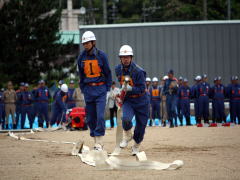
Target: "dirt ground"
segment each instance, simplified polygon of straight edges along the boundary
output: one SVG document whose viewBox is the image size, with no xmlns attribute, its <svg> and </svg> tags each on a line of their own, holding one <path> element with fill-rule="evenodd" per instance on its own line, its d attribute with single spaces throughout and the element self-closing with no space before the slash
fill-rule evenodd
<svg viewBox="0 0 240 180">
<path fill-rule="evenodd" d="M 198 179 L 240 179 L 240 126 L 211 128 L 198 128 L 194 127 L 180 127 L 171 129 L 160 127 L 147 127 L 145 137 L 140 150 L 145 151 L 149 160 L 154 160 L 164 162 L 172 162 L 178 159 L 184 161 L 184 165 L 181 169 L 170 171 L 143 170 L 115 171 L 100 171 L 95 168 L 82 163 L 78 157 L 70 155 L 73 145 L 69 144 L 57 144 L 34 142 L 19 141 L 7 136 L 6 134 L 0 134 L 0 179 L 55 179 L 112 179 L 175 179 L 179 180 Z M 79 139 L 83 139 L 86 145 L 91 147 L 93 142 L 89 135 L 89 131 L 76 131 L 72 132 L 60 131 L 55 132 L 42 132 L 24 136 L 39 139 L 72 141 L 74 142 Z M 106 131 L 105 142 L 105 148 L 109 153 L 114 149 L 115 141 L 115 129 Z M 123 158 L 128 158 L 134 160 L 134 157 L 130 156 L 130 145 L 122 154 Z"/>
</svg>

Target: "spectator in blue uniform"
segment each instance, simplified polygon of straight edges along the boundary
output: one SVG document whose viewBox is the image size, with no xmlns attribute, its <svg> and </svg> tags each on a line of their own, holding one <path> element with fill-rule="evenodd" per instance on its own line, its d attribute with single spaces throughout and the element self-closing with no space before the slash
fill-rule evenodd
<svg viewBox="0 0 240 180">
<path fill-rule="evenodd" d="M 21 124 L 21 129 L 22 129 L 26 128 L 24 127 L 26 118 L 26 114 L 27 116 L 29 121 L 30 127 L 31 130 L 33 126 L 33 123 L 32 104 L 33 96 L 31 92 L 30 92 L 28 88 L 29 88 L 29 87 L 28 83 L 25 83 L 24 88 L 24 90 L 21 95 L 22 105 L 21 103 L 22 107 Z"/>
<path fill-rule="evenodd" d="M 76 105 L 74 98 L 73 99 L 73 95 L 75 90 L 74 85 L 74 81 L 72 80 L 71 79 L 68 90 L 68 94 L 67 97 L 68 97 L 66 102 L 67 104 L 67 109 L 71 109 L 77 106 Z"/>
<path fill-rule="evenodd" d="M 181 105 L 178 97 L 177 104 L 177 117 L 178 117 L 180 122 L 180 126 L 184 125 L 183 124 L 183 113 L 181 109 Z M 178 80 L 178 87 L 180 88 L 182 86 L 183 82 L 183 78 L 181 75 Z"/>
<path fill-rule="evenodd" d="M 36 91 L 37 104 L 38 112 L 39 120 L 38 118 L 39 127 L 42 127 L 43 129 L 44 120 L 45 120 L 47 128 L 48 126 L 49 128 L 49 124 L 48 107 L 49 100 L 51 97 L 48 89 L 45 85 L 45 81 L 43 80 L 40 81 L 40 86 Z"/>
<path fill-rule="evenodd" d="M 225 108 L 224 105 L 224 101 L 226 93 L 226 89 L 223 84 L 222 86 L 221 79 L 221 78 L 220 76 L 213 79 L 215 80 L 215 84 L 211 89 L 210 95 L 212 99 L 213 117 L 213 123 L 222 123 L 223 120 L 226 124 Z"/>
<path fill-rule="evenodd" d="M 233 121 L 236 125 L 237 123 L 237 118 L 238 120 L 238 124 L 240 124 L 240 85 L 238 81 L 238 77 L 236 76 L 235 75 L 233 82 L 233 83 L 229 90 L 228 90 L 230 101 L 231 99 L 232 107 L 231 106 L 232 110 Z"/>
<path fill-rule="evenodd" d="M 53 104 L 52 115 L 50 123 L 51 126 L 55 124 L 56 122 L 61 125 L 62 123 L 66 122 L 66 113 L 67 107 L 66 103 L 68 90 L 68 86 L 66 84 L 62 84 L 60 88 L 60 91 L 58 91 L 55 97 Z M 56 121 L 61 120 L 58 122 Z"/>
<path fill-rule="evenodd" d="M 146 85 L 146 92 L 148 96 L 150 102 L 151 97 L 150 93 L 151 83 L 151 78 L 150 77 L 146 77 L 145 83 Z M 152 108 L 150 103 L 149 106 L 149 126 L 152 126 L 152 114 L 151 116 Z"/>
<path fill-rule="evenodd" d="M 64 82 L 63 80 L 59 80 L 57 88 L 55 92 L 54 93 L 53 98 L 55 101 L 55 97 L 56 95 L 60 90 L 61 85 L 65 83 Z"/>
<path fill-rule="evenodd" d="M 93 32 L 87 30 L 82 37 L 82 42 L 84 49 L 78 58 L 78 66 L 80 78 L 80 88 L 84 95 L 84 99 L 86 104 L 86 108 L 87 116 L 86 121 L 90 129 L 90 136 L 94 138 L 95 143 L 94 148 L 96 150 L 103 150 L 103 145 L 102 138 L 105 134 L 105 124 L 104 115 L 106 103 L 106 97 L 107 91 L 110 91 L 112 80 L 111 72 L 108 61 L 107 55 L 102 51 L 96 48 L 96 38 Z"/>
<path fill-rule="evenodd" d="M 22 97 L 21 99 L 22 94 L 24 91 L 24 82 L 22 82 L 20 83 L 20 87 L 16 92 L 17 97 L 16 104 L 16 123 L 15 127 L 12 128 L 16 129 L 19 123 L 19 120 L 22 116 Z"/>
<path fill-rule="evenodd" d="M 196 95 L 198 99 L 199 107 L 199 118 L 197 123 L 200 124 L 201 124 L 201 118 L 203 117 L 205 123 L 209 124 L 209 100 L 210 86 L 207 82 L 207 76 L 205 73 L 202 77 L 202 82 L 197 85 Z"/>
<path fill-rule="evenodd" d="M 194 112 L 196 123 L 199 124 L 197 123 L 201 121 L 199 117 L 199 105 L 197 95 L 197 87 L 198 85 L 201 81 L 201 75 L 200 77 L 199 75 L 194 78 L 195 83 L 191 88 L 191 97 L 194 101 Z"/>
<path fill-rule="evenodd" d="M 3 91 L 0 91 L 0 129 L 4 129 L 4 124 L 5 122 L 3 118 L 4 110 L 5 109 L 4 104 L 4 100 Z"/>
<path fill-rule="evenodd" d="M 176 114 L 177 108 L 177 93 L 178 89 L 177 82 L 176 78 L 174 78 L 174 74 L 173 70 L 169 70 L 168 75 L 168 79 L 167 79 L 163 88 L 163 92 L 166 97 L 166 102 L 168 115 L 168 119 L 170 123 L 170 128 L 173 128 L 174 126 L 173 119 L 175 119 L 175 125 L 177 128 L 177 112 Z"/>
<path fill-rule="evenodd" d="M 140 144 L 143 140 L 148 119 L 149 115 L 149 98 L 146 92 L 146 87 L 145 82 L 146 76 L 146 72 L 140 67 L 133 62 L 133 52 L 132 48 L 128 45 L 124 45 L 120 48 L 119 55 L 121 64 L 117 65 L 115 68 L 115 72 L 117 77 L 119 81 L 122 86 L 122 90 L 127 92 L 126 96 L 123 102 L 122 111 L 123 111 L 122 118 L 122 123 L 124 131 L 124 136 L 123 140 L 120 144 L 120 148 L 125 148 L 132 139 L 134 140 L 134 144 L 132 147 L 132 155 L 136 155 L 139 151 Z M 135 115 L 136 125 L 132 136 L 132 126 L 133 128 L 132 120 Z M 126 77 L 130 78 L 129 85 L 128 83 L 127 87 L 123 86 L 124 81 Z"/>
<path fill-rule="evenodd" d="M 180 86 L 178 90 L 178 94 L 179 102 L 183 117 L 184 116 L 186 120 L 186 125 L 189 126 L 191 125 L 190 118 L 190 105 L 191 91 L 190 87 L 188 85 L 188 80 L 185 78 L 184 78 L 182 86 Z M 181 122 L 181 126 L 183 125 L 182 122 L 183 121 L 179 121 Z"/>
<path fill-rule="evenodd" d="M 150 103 L 151 101 L 152 112 L 152 116 L 151 116 L 153 120 L 154 123 L 155 121 L 155 119 L 159 119 L 160 122 L 160 111 L 161 95 L 160 97 L 161 93 L 161 89 L 162 90 L 160 86 L 158 84 L 158 78 L 156 77 L 155 76 L 152 80 L 152 86 L 150 90 L 151 99 Z"/>
<path fill-rule="evenodd" d="M 226 95 L 229 100 L 229 107 L 230 117 L 230 121 L 231 123 L 235 123 L 235 121 L 233 117 L 234 117 L 233 113 L 232 100 L 231 95 L 230 97 L 231 93 L 232 92 L 230 92 L 232 88 L 232 87 L 234 84 L 234 82 L 235 76 L 232 76 L 231 78 L 231 82 L 227 87 L 226 89 L 227 93 Z"/>
</svg>

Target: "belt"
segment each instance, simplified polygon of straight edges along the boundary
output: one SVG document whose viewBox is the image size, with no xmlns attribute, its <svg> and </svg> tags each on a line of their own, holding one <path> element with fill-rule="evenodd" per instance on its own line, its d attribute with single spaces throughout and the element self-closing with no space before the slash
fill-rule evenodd
<svg viewBox="0 0 240 180">
<path fill-rule="evenodd" d="M 131 95 L 130 95 L 127 97 L 133 98 L 137 98 L 142 96 L 146 93 L 145 92 L 141 94 Z"/>
<path fill-rule="evenodd" d="M 105 82 L 100 82 L 96 83 L 88 83 L 89 86 L 99 86 L 105 84 Z"/>
<path fill-rule="evenodd" d="M 31 106 L 31 104 L 21 104 L 24 106 Z"/>
<path fill-rule="evenodd" d="M 46 101 L 42 100 L 41 102 L 41 100 L 37 102 L 44 103 L 48 103 L 48 101 Z"/>
<path fill-rule="evenodd" d="M 179 99 L 190 99 L 187 97 L 182 97 Z"/>
<path fill-rule="evenodd" d="M 235 97 L 237 98 L 233 98 L 233 100 L 240 100 L 240 97 Z"/>
<path fill-rule="evenodd" d="M 208 96 L 206 94 L 202 94 L 199 96 Z"/>
<path fill-rule="evenodd" d="M 152 100 L 156 101 L 160 101 L 162 99 L 158 98 L 152 98 Z"/>
<path fill-rule="evenodd" d="M 75 103 L 75 101 L 68 101 L 67 104 Z"/>
</svg>

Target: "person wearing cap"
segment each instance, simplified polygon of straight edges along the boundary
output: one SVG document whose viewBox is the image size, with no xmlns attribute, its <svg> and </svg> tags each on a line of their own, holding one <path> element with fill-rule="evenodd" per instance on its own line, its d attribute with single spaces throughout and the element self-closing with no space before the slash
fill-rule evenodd
<svg viewBox="0 0 240 180">
<path fill-rule="evenodd" d="M 161 92 L 161 103 L 160 107 L 161 107 L 160 113 L 162 121 L 162 126 L 165 127 L 166 127 L 166 122 L 168 118 L 167 110 L 166 105 L 166 96 L 163 92 L 163 89 Z M 162 79 L 161 83 L 161 87 L 163 88 L 167 79 L 168 79 L 168 77 L 166 74 Z"/>
<path fill-rule="evenodd" d="M 17 99 L 16 102 L 16 127 L 17 125 L 16 129 L 18 127 L 19 121 L 19 120 L 22 116 L 22 101 L 21 97 L 23 92 L 24 92 L 24 84 L 26 83 L 22 82 L 21 81 L 20 86 L 18 90 L 16 90 Z"/>
<path fill-rule="evenodd" d="M 219 76 L 214 79 L 214 85 L 215 86 L 211 87 L 210 94 L 211 99 L 212 97 L 212 108 L 213 112 L 212 114 L 213 118 L 213 123 L 222 123 L 222 120 L 225 124 L 226 122 L 226 117 L 225 112 L 224 101 L 226 93 L 226 89 L 223 84 L 222 86 L 221 79 L 221 77 Z"/>
<path fill-rule="evenodd" d="M 0 130 L 3 129 L 4 129 L 4 122 L 5 122 L 3 118 L 4 112 L 4 107 L 5 109 L 4 102 L 4 98 L 3 93 L 4 92 L 0 91 Z"/>
<path fill-rule="evenodd" d="M 20 97 L 22 102 L 21 106 L 22 111 L 21 118 L 21 129 L 24 129 L 25 128 L 24 124 L 25 125 L 26 116 L 27 116 L 29 121 L 30 129 L 32 129 L 33 125 L 33 120 L 32 109 L 32 105 L 33 95 L 31 91 L 29 91 L 29 87 L 28 83 L 25 83 L 24 87 L 24 91 L 21 93 L 21 97 Z"/>
<path fill-rule="evenodd" d="M 122 142 L 120 143 L 120 147 L 123 148 L 127 147 L 129 142 L 133 139 L 134 143 L 132 147 L 132 155 L 136 155 L 139 151 L 140 145 L 143 140 L 146 126 L 148 121 L 149 115 L 149 107 L 150 105 L 149 98 L 146 92 L 146 86 L 145 82 L 146 78 L 146 72 L 139 66 L 133 62 L 133 50 L 131 46 L 127 45 L 122 45 L 119 51 L 120 64 L 115 67 L 115 72 L 119 82 L 122 87 L 122 90 L 126 92 L 125 98 L 123 102 L 122 111 L 122 123 L 124 131 L 124 136 Z M 132 120 L 135 115 L 136 125 L 132 136 L 132 126 L 133 128 Z M 127 76 L 129 78 L 129 82 L 127 86 L 124 86 L 124 81 Z"/>
<path fill-rule="evenodd" d="M 178 94 L 179 102 L 182 113 L 182 114 L 185 118 L 186 120 L 186 124 L 187 126 L 191 126 L 190 117 L 190 104 L 191 94 L 191 90 L 189 86 L 188 85 L 188 80 L 185 78 L 184 77 L 182 85 L 180 86 L 178 90 Z M 184 122 L 180 121 L 182 127 L 183 124 L 183 123 Z"/>
<path fill-rule="evenodd" d="M 39 81 L 37 86 L 34 87 L 31 92 L 33 96 L 32 97 L 32 119 L 34 123 L 35 120 L 37 116 L 38 118 L 38 122 L 40 118 L 39 115 L 38 107 L 37 96 L 37 91 L 39 87 L 40 89 L 40 81 Z"/>
<path fill-rule="evenodd" d="M 231 103 L 232 113 L 232 119 L 235 124 L 237 124 L 237 118 L 238 120 L 238 124 L 240 124 L 240 85 L 238 81 L 238 76 L 235 76 L 233 79 L 233 83 L 231 87 L 228 90 L 228 95 L 229 93 L 228 97 L 229 97 L 232 104 Z"/>
<path fill-rule="evenodd" d="M 54 100 L 56 95 L 60 90 L 61 85 L 65 82 L 63 80 L 59 80 L 57 88 L 54 93 L 53 98 Z"/>
<path fill-rule="evenodd" d="M 93 32 L 89 31 L 83 32 L 82 40 L 82 44 L 84 49 L 81 53 L 78 58 L 78 67 L 80 78 L 80 88 L 84 95 L 84 100 L 85 98 L 87 116 L 86 121 L 90 129 L 90 136 L 94 138 L 95 143 L 94 148 L 96 150 L 103 150 L 103 137 L 105 134 L 105 124 L 104 115 L 106 103 L 106 95 L 108 91 L 110 91 L 111 86 L 112 82 L 112 77 L 107 56 L 104 52 L 96 48 L 96 38 Z"/>
<path fill-rule="evenodd" d="M 160 110 L 161 96 L 161 92 L 162 88 L 158 85 L 158 78 L 156 77 L 155 76 L 152 80 L 152 87 L 150 89 L 150 100 L 152 109 L 152 113 L 151 117 L 152 117 L 154 123 L 155 123 L 155 119 L 159 119 L 160 122 Z M 150 126 L 152 126 L 152 124 L 150 121 Z"/>
<path fill-rule="evenodd" d="M 40 80 L 40 85 L 38 89 L 36 91 L 36 98 L 37 102 L 38 114 L 39 119 L 38 120 L 39 127 L 43 128 L 44 123 L 44 119 L 47 127 L 49 127 L 49 123 L 48 108 L 49 99 L 51 98 L 48 88 L 45 84 L 45 82 L 44 80 Z"/>
<path fill-rule="evenodd" d="M 110 122 L 111 128 L 114 128 L 114 115 L 117 119 L 117 111 L 116 98 L 116 94 L 117 96 L 120 92 L 120 89 L 116 87 L 116 82 L 114 81 L 113 80 L 110 92 L 107 93 L 107 102 L 110 113 Z"/>
<path fill-rule="evenodd" d="M 13 127 L 14 129 L 17 128 L 16 120 L 15 116 L 16 108 L 15 102 L 16 104 L 17 96 L 15 90 L 13 89 L 13 85 L 11 81 L 9 81 L 7 85 L 7 90 L 5 90 L 3 94 L 5 106 L 6 119 L 5 123 L 6 127 L 5 127 L 6 129 L 10 128 L 9 123 L 9 115 L 11 114 L 12 119 L 13 123 Z"/>
<path fill-rule="evenodd" d="M 146 85 L 146 90 L 145 90 L 148 96 L 150 102 L 151 97 L 150 93 L 151 83 L 151 78 L 150 77 L 146 77 L 145 83 Z M 149 104 L 149 126 L 152 126 L 152 115 L 151 117 L 152 109 L 151 104 Z"/>
<path fill-rule="evenodd" d="M 173 119 L 175 119 L 175 125 L 177 128 L 177 116 L 176 112 L 177 106 L 177 95 L 178 87 L 177 82 L 175 77 L 174 79 L 174 74 L 173 70 L 169 70 L 168 73 L 168 79 L 167 79 L 163 88 L 163 92 L 165 96 L 166 94 L 166 102 L 167 108 L 168 118 L 170 122 L 170 128 L 173 128 L 174 126 Z"/>
<path fill-rule="evenodd" d="M 69 84 L 68 93 L 66 102 L 67 104 L 67 109 L 71 109 L 77 106 L 76 105 L 74 98 L 73 97 L 73 95 L 75 90 L 74 85 L 75 85 L 73 80 L 71 80 Z"/>
<path fill-rule="evenodd" d="M 194 78 L 195 83 L 191 88 L 191 98 L 194 99 L 194 110 L 195 118 L 197 125 L 201 120 L 199 118 L 199 104 L 197 96 L 197 87 L 198 85 L 201 81 L 201 77 L 202 76 L 198 75 Z"/>
<path fill-rule="evenodd" d="M 234 82 L 235 76 L 231 76 L 230 82 L 231 81 L 226 88 L 226 93 L 227 91 L 226 96 L 229 100 L 229 106 L 230 120 L 231 123 L 233 123 L 236 121 L 232 118 L 234 117 L 233 114 L 233 108 L 232 103 L 231 92 L 230 92 L 232 88 L 232 87 L 234 84 Z"/>
<path fill-rule="evenodd" d="M 196 97 L 198 98 L 199 108 L 199 113 L 198 124 L 201 124 L 201 118 L 205 119 L 204 120 L 204 123 L 209 124 L 209 104 L 210 86 L 208 82 L 207 84 L 207 76 L 205 73 L 202 77 L 202 82 L 201 82 L 197 85 L 196 92 Z"/>
<path fill-rule="evenodd" d="M 53 109 L 50 124 L 50 126 L 52 126 L 56 123 L 61 124 L 65 122 L 66 122 L 66 114 L 67 106 L 66 101 L 68 97 L 67 98 L 68 92 L 68 86 L 66 84 L 62 84 L 60 88 L 60 91 L 58 91 L 55 97 L 53 104 Z M 57 122 L 58 121 L 60 122 Z"/>
<path fill-rule="evenodd" d="M 184 125 L 183 124 L 183 114 L 181 108 L 180 100 L 178 98 L 177 103 L 177 115 L 179 119 L 180 122 L 180 126 Z M 178 80 L 178 87 L 180 88 L 182 86 L 183 82 L 183 78 L 181 75 Z"/>
</svg>

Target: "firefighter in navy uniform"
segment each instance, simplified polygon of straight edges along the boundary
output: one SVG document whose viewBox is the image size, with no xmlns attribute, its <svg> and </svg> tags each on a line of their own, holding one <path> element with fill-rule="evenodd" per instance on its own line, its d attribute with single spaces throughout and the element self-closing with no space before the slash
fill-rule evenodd
<svg viewBox="0 0 240 180">
<path fill-rule="evenodd" d="M 184 125 L 183 124 L 183 113 L 181 109 L 181 106 L 179 98 L 178 97 L 177 104 L 177 117 L 178 117 L 180 122 L 180 126 Z M 181 75 L 178 80 L 178 87 L 180 88 L 182 86 L 183 82 L 183 78 Z"/>
<path fill-rule="evenodd" d="M 22 98 L 21 96 L 22 102 L 22 107 L 21 124 L 21 129 L 22 129 L 26 128 L 24 127 L 26 118 L 26 114 L 29 120 L 30 128 L 31 130 L 33 126 L 33 124 L 32 103 L 33 97 L 32 93 L 28 90 L 29 86 L 28 83 L 25 83 L 24 87 L 24 91 L 22 93 Z"/>
<path fill-rule="evenodd" d="M 166 94 L 166 102 L 168 115 L 168 119 L 170 122 L 170 128 L 173 128 L 174 126 L 173 119 L 175 119 L 175 126 L 177 127 L 177 93 L 178 89 L 177 82 L 173 75 L 174 74 L 173 70 L 169 70 L 168 75 L 168 79 L 167 79 L 163 88 L 163 92 L 165 96 Z"/>
<path fill-rule="evenodd" d="M 38 118 L 39 127 L 42 127 L 43 129 L 44 119 L 45 119 L 46 124 L 47 128 L 49 127 L 49 123 L 48 108 L 49 99 L 51 98 L 49 91 L 47 87 L 46 85 L 45 87 L 45 82 L 44 80 L 40 80 L 40 85 L 38 89 L 36 91 L 36 96 L 38 112 L 39 120 Z"/>
<path fill-rule="evenodd" d="M 66 84 L 62 84 L 60 87 L 60 91 L 57 92 L 55 96 L 55 98 L 53 104 L 52 116 L 51 118 L 50 125 L 53 126 L 56 122 L 59 123 L 65 123 L 66 121 L 66 113 L 67 107 L 66 103 L 68 90 L 68 86 Z M 58 121 L 60 122 L 57 122 Z"/>
<path fill-rule="evenodd" d="M 67 109 L 71 109 L 77 106 L 76 105 L 74 98 L 73 99 L 73 95 L 75 90 L 74 85 L 74 81 L 72 80 L 71 79 L 68 90 L 68 96 L 67 94 L 68 97 L 66 102 L 67 104 Z"/>
<path fill-rule="evenodd" d="M 152 80 L 153 83 L 151 88 L 150 91 L 151 99 L 150 99 L 152 110 L 152 118 L 154 123 L 155 123 L 155 119 L 159 119 L 160 122 L 160 111 L 161 95 L 161 88 L 158 84 L 158 78 L 156 77 L 155 76 Z"/>
<path fill-rule="evenodd" d="M 204 122 L 204 123 L 209 124 L 209 100 L 210 90 L 210 86 L 207 82 L 207 76 L 205 73 L 202 78 L 202 82 L 197 85 L 196 93 L 197 99 L 198 97 L 199 109 L 199 118 L 197 124 L 201 124 L 201 119 L 203 116 Z"/>
<path fill-rule="evenodd" d="M 222 120 L 225 124 L 226 122 L 226 117 L 225 112 L 224 101 L 226 93 L 226 88 L 225 90 L 224 84 L 223 86 L 221 82 L 221 78 L 220 76 L 216 78 L 215 79 L 215 85 L 211 88 L 210 95 L 212 99 L 213 114 L 214 114 L 213 123 L 217 122 L 218 123 L 222 123 Z"/>
<path fill-rule="evenodd" d="M 190 87 L 188 85 L 188 80 L 185 78 L 184 77 L 183 84 L 183 85 L 179 87 L 178 92 L 178 94 L 179 102 L 182 113 L 186 120 L 186 124 L 187 126 L 191 126 L 190 117 L 190 105 L 191 91 Z M 183 125 L 182 122 L 183 121 L 179 121 L 181 122 L 181 126 Z"/>
<path fill-rule="evenodd" d="M 228 95 L 232 104 L 231 106 L 232 110 L 233 121 L 236 125 L 237 123 L 237 118 L 238 120 L 238 124 L 240 124 L 240 85 L 238 81 L 238 77 L 236 75 L 233 80 L 233 83 L 231 87 L 228 91 L 229 95 Z"/>
<path fill-rule="evenodd" d="M 232 99 L 230 96 L 231 95 L 230 90 L 231 92 L 232 87 L 234 84 L 234 82 L 235 76 L 232 76 L 231 79 L 231 83 L 227 86 L 226 91 L 227 91 L 227 95 L 226 95 L 229 100 L 229 105 L 230 119 L 231 123 L 234 123 L 236 121 L 232 118 L 234 117 L 233 114 Z"/>
<path fill-rule="evenodd" d="M 112 80 L 111 72 L 106 54 L 100 50 L 95 47 L 96 43 L 96 38 L 93 32 L 87 30 L 82 37 L 82 43 L 84 47 L 84 51 L 80 55 L 78 58 L 78 66 L 80 78 L 80 88 L 84 95 L 84 99 L 86 104 L 86 110 L 87 116 L 86 121 L 90 129 L 90 136 L 94 138 L 95 143 L 94 148 L 96 150 L 103 150 L 103 144 L 102 139 L 105 134 L 105 124 L 104 115 L 106 103 L 106 96 L 108 91 L 110 91 Z"/>
<path fill-rule="evenodd" d="M 121 148 L 125 148 L 132 139 L 134 140 L 134 144 L 132 147 L 132 155 L 136 155 L 139 151 L 140 144 L 143 140 L 146 126 L 148 121 L 149 115 L 149 97 L 146 92 L 146 87 L 145 82 L 146 76 L 146 72 L 132 61 L 133 57 L 133 52 L 132 48 L 128 45 L 124 45 L 120 48 L 119 55 L 121 63 L 115 67 L 116 75 L 121 85 L 123 85 L 125 77 L 128 76 L 130 77 L 130 82 L 125 89 L 127 93 L 123 103 L 122 110 L 122 123 L 124 131 L 124 137 L 120 145 Z M 132 126 L 133 128 L 132 120 L 135 115 L 136 122 L 136 126 L 134 130 L 134 134 L 132 136 Z"/>
<path fill-rule="evenodd" d="M 151 78 L 150 77 L 146 77 L 145 83 L 146 85 L 146 92 L 148 96 L 150 102 L 151 97 L 150 93 L 151 83 Z M 151 115 L 152 109 L 151 105 L 149 103 L 149 126 L 152 126 L 152 119 Z"/>
<path fill-rule="evenodd" d="M 3 93 L 4 92 L 0 91 L 0 130 L 3 129 L 4 129 L 4 124 L 5 122 L 3 118 L 4 110 L 5 106 L 4 108 L 4 98 Z"/>
<path fill-rule="evenodd" d="M 14 128 L 15 130 L 18 126 L 19 122 L 19 120 L 22 116 L 22 97 L 21 99 L 22 94 L 24 91 L 24 84 L 25 86 L 24 82 L 22 82 L 20 83 L 20 87 L 16 92 L 17 97 L 16 104 L 16 124 Z"/>
</svg>

